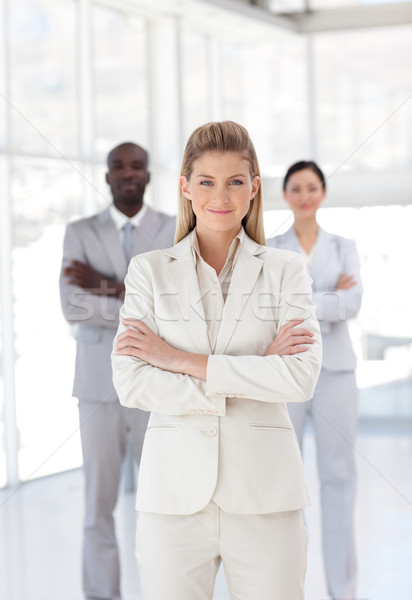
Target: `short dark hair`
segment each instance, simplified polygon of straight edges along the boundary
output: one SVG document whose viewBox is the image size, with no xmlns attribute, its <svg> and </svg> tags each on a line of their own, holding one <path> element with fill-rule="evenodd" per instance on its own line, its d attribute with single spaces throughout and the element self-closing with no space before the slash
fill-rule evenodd
<svg viewBox="0 0 412 600">
<path fill-rule="evenodd" d="M 148 169 L 150 156 L 147 150 L 141 146 L 133 142 L 127 141 L 119 144 L 110 151 L 107 156 L 107 164 L 109 167 L 110 160 L 113 153 L 113 152 L 119 148 L 126 146 L 138 148 L 140 150 L 144 153 L 146 162 L 146 169 Z"/>
<path fill-rule="evenodd" d="M 289 167 L 284 177 L 283 184 L 283 189 L 285 191 L 287 183 L 289 179 L 293 174 L 302 170 L 308 169 L 315 173 L 319 178 L 321 182 L 323 190 L 326 190 L 326 184 L 325 177 L 322 171 L 318 165 L 313 161 L 306 161 L 302 160 L 295 163 Z"/>
</svg>

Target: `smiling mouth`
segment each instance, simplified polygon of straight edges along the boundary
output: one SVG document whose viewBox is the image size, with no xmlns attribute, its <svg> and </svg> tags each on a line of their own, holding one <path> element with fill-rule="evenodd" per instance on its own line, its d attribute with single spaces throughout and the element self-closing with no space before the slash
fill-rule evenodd
<svg viewBox="0 0 412 600">
<path fill-rule="evenodd" d="M 229 214 L 233 211 L 229 210 L 222 210 L 206 209 L 210 212 L 214 214 L 222 215 Z"/>
</svg>

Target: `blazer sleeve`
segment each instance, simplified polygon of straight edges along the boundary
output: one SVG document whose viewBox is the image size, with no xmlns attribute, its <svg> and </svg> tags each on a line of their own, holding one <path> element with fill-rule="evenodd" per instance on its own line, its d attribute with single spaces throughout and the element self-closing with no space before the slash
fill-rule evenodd
<svg viewBox="0 0 412 600">
<path fill-rule="evenodd" d="M 295 254 L 285 265 L 281 285 L 279 308 L 279 327 L 293 319 L 305 318 L 302 326 L 313 332 L 315 341 L 305 352 L 287 356 L 241 356 L 215 355 L 209 356 L 207 369 L 206 392 L 211 398 L 223 396 L 254 399 L 265 402 L 298 402 L 311 400 L 320 371 L 322 354 L 319 325 L 315 315 L 315 306 L 311 298 L 311 282 L 302 259 L 299 255 Z"/>
<path fill-rule="evenodd" d="M 69 225 L 66 230 L 63 248 L 63 255 L 62 268 L 59 281 L 61 305 L 65 319 L 72 325 L 77 324 L 89 326 L 101 327 L 116 328 L 118 324 L 118 315 L 122 302 L 118 298 L 94 294 L 89 293 L 81 287 L 67 283 L 67 278 L 62 275 L 63 268 L 69 265 L 71 260 L 77 260 L 83 262 L 87 262 L 81 237 L 77 235 L 74 225 Z"/>
<path fill-rule="evenodd" d="M 360 310 L 363 291 L 361 282 L 360 263 L 355 241 L 342 238 L 338 238 L 339 242 L 339 254 L 342 267 L 341 272 L 353 276 L 356 282 L 354 286 L 346 290 L 318 290 L 313 293 L 313 299 L 316 305 L 317 316 L 320 322 L 334 322 L 345 321 L 348 319 L 355 318 Z"/>
<path fill-rule="evenodd" d="M 204 414 L 224 416 L 226 409 L 226 401 L 224 397 L 208 397 L 205 391 L 205 382 L 189 375 L 172 373 L 153 366 L 135 357 L 117 355 L 113 349 L 112 358 L 113 382 L 121 404 L 128 407 L 170 415 Z M 120 320 L 117 335 L 126 330 L 121 319 L 136 318 L 145 322 L 154 332 L 158 333 L 155 316 L 151 270 L 146 267 L 143 257 L 138 256 L 131 261 L 125 281 L 126 291 L 124 303 L 120 311 Z"/>
</svg>

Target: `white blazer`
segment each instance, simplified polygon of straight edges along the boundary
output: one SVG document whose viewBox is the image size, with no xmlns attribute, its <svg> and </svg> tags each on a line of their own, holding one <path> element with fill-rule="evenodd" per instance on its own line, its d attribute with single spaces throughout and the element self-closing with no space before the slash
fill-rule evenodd
<svg viewBox="0 0 412 600">
<path fill-rule="evenodd" d="M 316 310 L 322 334 L 323 350 L 323 369 L 334 372 L 355 370 L 356 366 L 356 359 L 348 331 L 347 320 L 356 317 L 360 309 L 363 292 L 360 273 L 360 263 L 355 241 L 337 235 L 331 234 L 319 228 L 318 238 L 315 244 L 313 258 L 310 270 L 310 275 L 313 281 L 313 299 L 316 305 Z M 269 246 L 290 250 L 300 253 L 302 252 L 295 230 L 292 226 L 286 233 L 267 240 Z M 339 278 L 344 273 L 352 275 L 357 283 L 352 288 L 345 290 L 334 290 Z"/>
<path fill-rule="evenodd" d="M 126 297 L 119 317 L 140 319 L 164 339 L 179 349 L 209 355 L 206 382 L 189 376 L 161 370 L 135 358 L 112 354 L 114 384 L 122 405 L 152 411 L 146 435 L 140 469 L 137 502 L 137 510 L 165 514 L 191 514 L 200 510 L 213 498 L 222 509 L 236 514 L 256 514 L 299 509 L 309 504 L 299 448 L 285 403 L 307 401 L 312 397 L 319 373 L 321 360 L 321 338 L 311 294 L 310 281 L 301 257 L 291 252 L 271 249 L 259 245 L 246 236 L 235 264 L 214 355 L 211 351 L 190 240 L 188 236 L 174 247 L 137 256 L 131 262 L 126 280 Z M 262 356 L 280 326 L 293 318 L 305 318 L 304 325 L 314 333 L 315 341 L 306 352 L 290 356 Z M 120 323 L 118 333 L 126 328 Z"/>
</svg>

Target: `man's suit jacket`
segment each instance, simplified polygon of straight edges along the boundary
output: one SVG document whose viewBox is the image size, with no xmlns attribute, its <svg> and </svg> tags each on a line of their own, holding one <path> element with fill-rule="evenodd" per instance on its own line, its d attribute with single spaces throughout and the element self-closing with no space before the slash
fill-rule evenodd
<svg viewBox="0 0 412 600">
<path fill-rule="evenodd" d="M 77 343 L 77 347 L 73 395 L 82 400 L 114 401 L 117 397 L 113 386 L 110 359 L 113 340 L 118 324 L 118 313 L 123 302 L 116 297 L 101 296 L 87 292 L 80 287 L 67 284 L 67 278 L 60 275 L 61 304 L 65 318 L 73 326 L 73 333 Z M 98 214 L 69 224 L 65 233 L 63 256 L 63 267 L 68 266 L 71 260 L 77 260 L 87 264 L 110 279 L 120 282 L 124 280 L 127 270 L 127 265 L 119 234 L 108 208 Z M 165 248 L 174 242 L 175 218 L 147 207 L 147 211 L 134 235 L 134 253 L 136 254 L 156 248 Z"/>
<path fill-rule="evenodd" d="M 299 448 L 285 403 L 306 401 L 312 397 L 321 363 L 321 339 L 311 295 L 310 282 L 301 257 L 291 252 L 276 250 L 259 245 L 246 236 L 236 261 L 224 309 L 215 351 L 212 356 L 190 240 L 189 235 L 172 248 L 140 255 L 131 261 L 127 277 L 125 302 L 120 312 L 121 316 L 141 319 L 154 331 L 172 345 L 185 351 L 209 355 L 206 382 L 187 375 L 173 373 L 156 368 L 136 358 L 112 354 L 114 383 L 121 403 L 127 406 L 152 411 L 145 439 L 139 477 L 137 510 L 167 514 L 191 514 L 201 509 L 213 498 L 227 512 L 243 514 L 265 513 L 297 509 L 309 504 Z M 280 326 L 293 318 L 305 318 L 305 326 L 315 334 L 315 343 L 305 352 L 291 356 L 263 356 Z M 124 324 L 119 324 L 119 332 L 124 331 Z"/>
<path fill-rule="evenodd" d="M 320 228 L 316 242 L 310 271 L 310 275 L 312 279 L 313 299 L 316 305 L 317 313 L 322 335 L 323 347 L 323 361 L 322 368 L 328 371 L 347 371 L 356 369 L 356 359 L 348 331 L 347 320 L 356 317 L 360 309 L 362 296 L 362 288 L 360 272 L 360 263 L 355 241 L 336 235 L 330 234 Z M 301 249 L 294 228 L 292 227 L 285 233 L 267 240 L 269 246 L 290 250 L 301 253 Z M 357 284 L 346 290 L 334 290 L 339 278 L 344 273 L 352 275 Z"/>
</svg>

